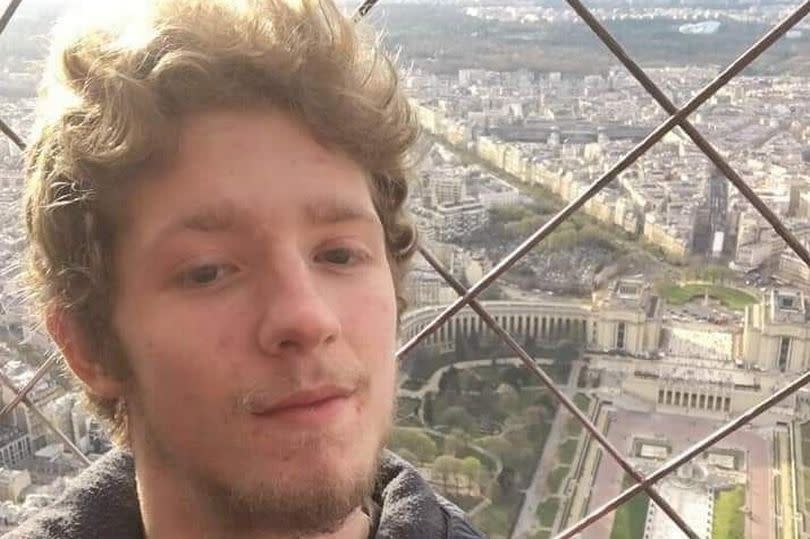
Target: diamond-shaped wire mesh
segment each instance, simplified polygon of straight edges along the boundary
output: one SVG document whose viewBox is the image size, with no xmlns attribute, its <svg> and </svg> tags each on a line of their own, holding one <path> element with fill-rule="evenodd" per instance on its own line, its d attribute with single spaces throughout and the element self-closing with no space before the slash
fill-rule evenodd
<svg viewBox="0 0 810 539">
<path fill-rule="evenodd" d="M 679 110 L 624 50 L 621 46 L 579 0 L 566 0 L 572 8 L 665 111 L 669 117 L 579 196 L 560 211 L 499 263 L 475 285 L 467 289 L 452 276 L 431 253 L 422 247 L 419 252 L 461 297 L 413 336 L 398 352 L 399 358 L 427 338 L 454 314 L 467 305 L 517 354 L 526 368 L 536 376 L 597 441 L 635 481 L 634 485 L 559 534 L 558 538 L 572 537 L 606 514 L 629 500 L 643 489 L 673 521 L 690 537 L 699 537 L 660 495 L 654 485 L 702 452 L 774 406 L 810 382 L 810 372 L 806 373 L 679 455 L 648 476 L 641 475 L 591 421 L 559 388 L 507 331 L 481 306 L 476 297 L 602 189 L 615 177 L 642 155 L 675 126 L 679 126 L 765 219 L 803 262 L 810 267 L 810 253 L 735 171 L 704 136 L 686 118 L 789 30 L 804 18 L 810 10 L 810 0 L 804 2 L 699 92 Z M 24 388 L 18 388 L 1 372 L 0 381 L 16 395 L 0 412 L 0 418 L 22 402 L 73 451 L 88 465 L 88 460 L 66 435 L 53 425 L 28 397 L 31 388 L 57 363 L 51 357 L 38 370 Z M 5 29 L 22 0 L 11 0 L 0 18 L 0 34 Z M 24 141 L 0 118 L 0 130 L 20 148 L 24 150 Z M 353 15 L 354 20 L 360 20 L 377 4 L 378 0 L 366 0 Z"/>
</svg>

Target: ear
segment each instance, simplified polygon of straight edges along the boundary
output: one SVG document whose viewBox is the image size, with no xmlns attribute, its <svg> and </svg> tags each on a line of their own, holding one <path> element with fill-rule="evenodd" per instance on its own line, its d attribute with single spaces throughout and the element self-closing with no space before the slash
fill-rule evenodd
<svg viewBox="0 0 810 539">
<path fill-rule="evenodd" d="M 64 308 L 55 307 L 48 310 L 46 317 L 46 328 L 60 349 L 68 365 L 73 373 L 84 382 L 90 392 L 102 398 L 113 399 L 123 396 L 123 383 L 109 374 L 95 358 L 94 348 L 85 332 L 72 314 Z"/>
</svg>

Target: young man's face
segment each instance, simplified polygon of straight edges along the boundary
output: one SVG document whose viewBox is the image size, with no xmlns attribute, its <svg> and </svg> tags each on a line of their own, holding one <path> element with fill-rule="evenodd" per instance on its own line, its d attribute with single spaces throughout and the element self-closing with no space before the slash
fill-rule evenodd
<svg viewBox="0 0 810 539">
<path fill-rule="evenodd" d="M 375 470 L 375 462 L 391 423 L 395 381 L 396 300 L 382 231 L 363 171 L 352 161 L 319 145 L 299 123 L 278 111 L 211 111 L 187 119 L 182 125 L 179 152 L 172 166 L 140 181 L 129 200 L 116 254 L 117 285 L 113 322 L 134 374 L 128 402 L 135 455 L 200 488 L 209 498 L 229 505 L 236 514 L 248 506 L 279 525 L 286 518 L 294 528 L 298 519 L 323 519 L 358 502 Z"/>
</svg>

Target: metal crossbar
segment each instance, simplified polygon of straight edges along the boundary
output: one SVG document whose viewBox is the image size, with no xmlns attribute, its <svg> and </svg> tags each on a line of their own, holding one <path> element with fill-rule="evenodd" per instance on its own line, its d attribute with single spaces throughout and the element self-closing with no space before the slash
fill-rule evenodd
<svg viewBox="0 0 810 539">
<path fill-rule="evenodd" d="M 713 445 L 739 429 L 810 382 L 810 372 L 806 372 L 787 386 L 748 410 L 731 422 L 727 424 L 694 445 L 650 475 L 642 482 L 634 485 L 581 520 L 574 525 L 555 537 L 555 539 L 566 539 L 570 538 L 612 510 L 617 508 L 635 495 L 647 484 L 652 484 L 659 481 Z"/>
<path fill-rule="evenodd" d="M 698 131 L 685 117 L 678 125 L 688 134 L 691 139 L 731 182 L 751 203 L 802 260 L 810 267 L 810 253 L 785 226 L 773 212 L 736 172 L 711 144 Z M 645 89 L 670 116 L 677 112 L 677 108 L 672 102 L 625 51 L 607 30 L 579 0 L 566 0 L 567 2 Z M 804 16 L 800 15 L 799 20 Z"/>
<path fill-rule="evenodd" d="M 810 9 L 810 0 L 806 2 L 776 26 L 706 86 L 685 105 L 661 124 L 610 169 L 590 185 L 586 191 L 567 205 L 500 262 L 493 269 L 466 292 L 464 296 L 455 301 L 400 349 L 400 353 L 407 352 L 480 293 L 512 266 L 538 243 L 552 232 L 564 221 L 601 190 L 617 175 L 633 163 L 667 133 L 719 90 L 763 52 L 774 42 L 802 19 Z"/>
<path fill-rule="evenodd" d="M 687 119 L 689 115 L 810 12 L 810 0 L 803 3 L 740 56 L 680 109 L 662 92 L 605 28 L 579 0 L 565 0 L 665 111 L 670 116 L 605 173 L 591 184 L 582 195 L 567 205 L 499 263 L 475 285 L 466 290 L 425 247 L 420 247 L 420 253 L 460 296 L 397 352 L 398 358 L 404 355 L 466 305 L 473 309 L 482 319 L 520 358 L 523 363 L 550 391 L 637 483 L 558 535 L 558 539 L 572 537 L 643 490 L 658 504 L 689 537 L 698 537 L 654 487 L 656 483 L 705 450 L 743 426 L 810 382 L 810 373 L 806 373 L 790 384 L 705 438 L 646 477 L 635 470 L 606 437 L 555 384 L 508 332 L 501 327 L 476 299 L 478 295 L 609 183 L 613 178 L 628 167 L 674 127 L 678 125 L 768 222 L 800 259 L 810 266 L 810 252 L 804 247 L 720 154 Z M 27 396 L 33 387 L 56 363 L 54 355 L 36 370 L 34 377 L 19 391 L 7 376 L 0 370 L 0 381 L 16 395 L 0 412 L 0 419 L 22 402 L 87 465 L 91 462 L 39 409 Z M 0 18 L 0 35 L 7 26 L 22 0 L 11 0 Z M 23 139 L 0 118 L 0 130 L 21 149 L 26 149 Z M 353 20 L 360 21 L 380 0 L 364 0 L 352 16 Z"/>
<path fill-rule="evenodd" d="M 497 322 L 480 304 L 476 299 L 472 299 L 468 305 L 489 325 L 520 358 L 525 366 L 548 388 L 567 410 L 577 418 L 589 432 L 618 463 L 624 471 L 638 483 L 645 481 L 644 476 L 637 470 L 633 466 L 605 436 L 554 383 L 552 379 L 547 375 L 509 333 L 500 326 Z M 695 539 L 701 539 L 665 499 L 650 485 L 645 485 L 644 489 L 648 494 L 688 537 Z M 448 283 L 462 298 L 466 291 L 462 284 L 445 269 L 441 264 L 427 249 L 420 247 L 419 252 L 428 262 Z"/>
<path fill-rule="evenodd" d="M 7 6 L 3 13 L 0 17 L 0 35 L 4 31 L 22 1 L 23 0 L 11 0 Z"/>
<path fill-rule="evenodd" d="M 4 31 L 22 1 L 23 0 L 11 0 L 0 17 L 0 35 Z M 4 122 L 0 118 L 0 130 L 22 150 L 25 146 L 21 138 Z"/>
<path fill-rule="evenodd" d="M 17 147 L 21 150 L 25 150 L 25 145 L 23 141 L 19 135 L 9 126 L 0 118 L 0 131 L 13 141 Z"/>
<path fill-rule="evenodd" d="M 4 417 L 6 413 L 8 413 L 16 407 L 20 402 L 24 400 L 28 393 L 34 386 L 47 372 L 53 365 L 56 361 L 58 356 L 54 354 L 44 363 L 40 366 L 31 379 L 23 388 L 16 393 L 15 397 L 0 410 L 0 418 Z"/>
<path fill-rule="evenodd" d="M 68 447 L 74 453 L 79 457 L 86 466 L 90 466 L 91 462 L 77 446 L 55 425 L 43 414 L 36 404 L 31 401 L 27 396 L 23 394 L 22 401 L 37 417 L 41 421 L 55 433 Z M 21 396 L 22 392 L 17 389 L 13 383 L 0 368 L 0 381 L 16 394 Z"/>
</svg>

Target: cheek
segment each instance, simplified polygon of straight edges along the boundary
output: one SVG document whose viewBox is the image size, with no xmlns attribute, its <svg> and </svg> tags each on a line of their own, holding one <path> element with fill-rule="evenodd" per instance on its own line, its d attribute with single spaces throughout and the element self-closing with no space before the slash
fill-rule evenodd
<svg viewBox="0 0 810 539">
<path fill-rule="evenodd" d="M 212 357 L 228 357 L 223 351 L 229 344 L 227 338 L 204 340 L 205 333 L 193 336 L 179 328 L 171 330 L 141 326 L 143 332 L 130 339 L 129 353 L 138 390 L 143 400 L 143 404 L 169 416 L 181 411 L 185 414 L 194 414 L 196 409 L 203 413 L 206 401 L 211 401 L 212 393 L 216 392 L 221 373 L 216 372 L 216 363 L 211 361 Z"/>
<path fill-rule="evenodd" d="M 379 360 L 385 358 L 393 357 L 396 337 L 396 302 L 392 289 L 390 295 L 381 291 L 377 293 L 367 292 L 358 294 L 350 301 L 345 303 L 342 318 L 342 330 L 347 337 L 358 349 L 357 351 L 364 360 Z"/>
<path fill-rule="evenodd" d="M 342 311 L 342 330 L 354 353 L 370 377 L 371 383 L 372 398 L 377 404 L 382 399 L 390 399 L 394 391 L 396 368 L 395 354 L 396 336 L 396 302 L 392 287 L 384 286 L 380 282 L 380 286 L 367 286 L 357 293 L 352 300 L 344 303 L 345 307 Z"/>
</svg>

